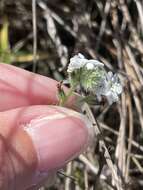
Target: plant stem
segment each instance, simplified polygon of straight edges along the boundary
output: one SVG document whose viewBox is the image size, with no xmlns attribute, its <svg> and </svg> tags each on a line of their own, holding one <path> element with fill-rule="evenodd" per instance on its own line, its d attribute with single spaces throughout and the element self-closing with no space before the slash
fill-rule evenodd
<svg viewBox="0 0 143 190">
<path fill-rule="evenodd" d="M 76 87 L 71 87 L 65 97 L 63 101 L 60 102 L 60 106 L 64 106 L 68 100 L 71 95 L 72 97 L 73 92 L 74 94 L 75 88 Z"/>
</svg>

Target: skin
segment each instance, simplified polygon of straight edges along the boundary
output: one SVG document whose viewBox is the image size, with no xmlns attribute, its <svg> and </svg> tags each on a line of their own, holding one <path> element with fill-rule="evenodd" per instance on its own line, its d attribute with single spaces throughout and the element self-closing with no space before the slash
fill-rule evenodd
<svg viewBox="0 0 143 190">
<path fill-rule="evenodd" d="M 0 190 L 27 190 L 38 189 L 46 180 L 50 184 L 54 177 L 53 177 L 58 169 L 63 167 L 68 162 L 81 153 L 89 144 L 90 132 L 89 125 L 84 116 L 72 110 L 52 105 L 58 105 L 57 90 L 57 82 L 49 78 L 28 72 L 19 68 L 1 63 L 0 66 L 0 156 Z M 72 98 L 67 105 L 69 107 L 74 107 L 73 103 L 75 98 Z"/>
</svg>

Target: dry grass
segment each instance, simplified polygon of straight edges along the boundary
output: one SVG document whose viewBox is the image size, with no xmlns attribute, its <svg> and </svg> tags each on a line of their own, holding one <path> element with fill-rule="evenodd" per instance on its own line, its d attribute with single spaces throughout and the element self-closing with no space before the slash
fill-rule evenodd
<svg viewBox="0 0 143 190">
<path fill-rule="evenodd" d="M 143 118 L 143 105 L 142 103 L 143 97 L 143 5 L 142 0 L 55 0 L 50 1 L 46 0 L 37 1 L 36 11 L 36 18 L 33 12 L 34 34 L 34 55 L 30 60 L 27 54 L 23 59 L 15 59 L 14 64 L 32 71 L 33 59 L 36 64 L 36 69 L 34 65 L 34 70 L 42 74 L 56 79 L 61 80 L 66 78 L 66 69 L 69 58 L 77 52 L 81 52 L 90 58 L 96 58 L 104 62 L 107 68 L 119 73 L 120 77 L 124 84 L 124 92 L 119 103 L 115 104 L 110 107 L 108 105 L 94 106 L 92 109 L 93 114 L 99 124 L 96 129 L 100 129 L 100 135 L 95 132 L 95 139 L 92 145 L 85 154 L 81 156 L 68 165 L 64 174 L 70 176 L 70 178 L 59 173 L 55 185 L 49 190 L 93 190 L 122 189 L 137 190 L 143 188 Z M 8 19 L 9 23 L 9 39 L 12 51 L 18 47 L 18 51 L 27 52 L 33 52 L 32 11 L 32 5 L 30 1 L 23 0 L 19 1 L 7 0 L 8 1 L 1 0 L 0 9 L 1 14 L 0 18 L 1 24 L 5 15 Z M 34 28 L 37 20 L 37 29 Z"/>
</svg>

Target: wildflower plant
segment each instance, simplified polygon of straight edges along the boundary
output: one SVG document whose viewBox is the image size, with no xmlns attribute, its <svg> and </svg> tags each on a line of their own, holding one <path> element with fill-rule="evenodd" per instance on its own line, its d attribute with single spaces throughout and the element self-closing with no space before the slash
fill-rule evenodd
<svg viewBox="0 0 143 190">
<path fill-rule="evenodd" d="M 119 96 L 122 92 L 123 89 L 121 83 L 117 74 L 113 74 L 111 71 L 107 72 L 104 67 L 104 64 L 96 60 L 90 59 L 91 60 L 86 59 L 83 55 L 79 53 L 80 54 L 76 55 L 70 59 L 70 63 L 69 63 L 67 71 L 68 73 L 68 80 L 70 85 L 70 89 L 66 94 L 62 87 L 62 83 L 59 84 L 58 87 L 59 102 L 61 106 L 64 106 L 70 96 L 72 96 L 77 89 L 81 92 L 81 94 L 80 98 L 77 98 L 77 102 L 81 112 L 85 114 L 88 119 L 90 120 L 93 125 L 95 134 L 97 138 L 99 141 L 100 146 L 100 150 L 103 150 L 105 159 L 115 181 L 117 189 L 122 189 L 122 180 L 121 176 L 117 173 L 117 169 L 115 165 L 113 163 L 107 147 L 106 146 L 104 138 L 98 122 L 92 113 L 91 109 L 90 108 L 91 103 L 93 104 L 97 100 L 100 102 L 102 99 L 102 97 L 105 97 L 110 105 L 115 102 L 119 101 Z M 83 91 L 88 93 L 84 93 L 84 97 L 82 94 Z"/>
<path fill-rule="evenodd" d="M 100 102 L 102 99 L 102 97 L 105 97 L 110 105 L 115 102 L 119 101 L 119 96 L 122 92 L 122 87 L 121 83 L 117 74 L 113 74 L 111 71 L 107 72 L 104 67 L 104 64 L 97 60 L 91 59 L 87 59 L 80 53 L 76 55 L 70 59 L 70 62 L 68 66 L 67 72 L 69 77 L 68 78 L 71 89 L 66 95 L 62 88 L 60 89 L 59 90 L 59 98 L 62 106 L 78 87 L 81 91 L 83 90 L 89 94 L 91 98 L 95 99 L 95 98 Z"/>
</svg>

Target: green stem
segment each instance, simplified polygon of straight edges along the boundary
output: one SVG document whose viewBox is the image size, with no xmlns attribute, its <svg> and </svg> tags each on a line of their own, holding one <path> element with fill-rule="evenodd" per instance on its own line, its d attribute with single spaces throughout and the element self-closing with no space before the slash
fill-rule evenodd
<svg viewBox="0 0 143 190">
<path fill-rule="evenodd" d="M 66 95 L 66 96 L 63 101 L 60 102 L 60 106 L 64 106 L 65 104 L 68 100 L 71 95 L 72 97 L 73 92 L 74 94 L 75 88 L 76 87 L 71 87 Z"/>
</svg>

